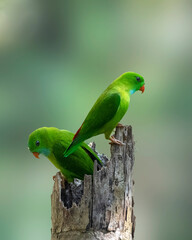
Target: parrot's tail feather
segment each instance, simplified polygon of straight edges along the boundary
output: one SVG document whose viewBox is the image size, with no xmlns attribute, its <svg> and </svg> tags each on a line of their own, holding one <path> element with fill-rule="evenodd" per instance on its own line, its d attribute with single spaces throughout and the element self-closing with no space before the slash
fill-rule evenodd
<svg viewBox="0 0 192 240">
<path fill-rule="evenodd" d="M 64 157 L 67 157 L 71 154 L 81 145 L 84 140 L 89 138 L 90 136 L 83 135 L 83 136 L 81 135 L 80 137 L 78 134 L 81 128 L 80 126 L 80 128 L 75 135 L 76 137 L 75 136 L 72 142 L 69 146 L 65 151 L 64 153 Z"/>
<path fill-rule="evenodd" d="M 81 126 L 75 134 L 73 138 L 73 140 L 76 138 L 80 131 L 83 124 Z"/>
<path fill-rule="evenodd" d="M 69 146 L 64 153 L 64 157 L 68 157 L 71 153 L 75 151 L 74 146 L 73 148 L 74 142 L 72 142 Z M 77 146 L 76 144 L 75 148 Z"/>
<path fill-rule="evenodd" d="M 77 137 L 82 127 L 84 122 L 80 125 L 82 126 L 78 129 L 73 138 L 73 140 Z"/>
<path fill-rule="evenodd" d="M 71 144 L 69 146 L 64 153 L 64 157 L 68 157 L 69 155 L 75 151 L 75 150 L 81 143 L 81 142 L 85 139 L 81 140 L 82 137 L 79 138 L 78 135 L 80 131 L 83 124 L 81 126 L 75 134 L 73 138 L 73 140 Z"/>
<path fill-rule="evenodd" d="M 71 154 L 78 148 L 82 141 L 80 141 L 76 138 L 77 139 L 74 139 L 67 149 L 66 149 L 64 153 L 64 157 L 67 157 Z"/>
</svg>

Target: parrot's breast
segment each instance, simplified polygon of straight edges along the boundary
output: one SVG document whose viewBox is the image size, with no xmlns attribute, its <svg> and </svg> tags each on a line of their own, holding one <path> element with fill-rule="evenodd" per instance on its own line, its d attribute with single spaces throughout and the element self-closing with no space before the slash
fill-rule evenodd
<svg viewBox="0 0 192 240">
<path fill-rule="evenodd" d="M 52 163 L 52 165 L 53 163 L 55 167 L 59 169 L 61 169 L 61 167 L 54 155 L 52 152 L 48 157 L 48 158 Z"/>
</svg>

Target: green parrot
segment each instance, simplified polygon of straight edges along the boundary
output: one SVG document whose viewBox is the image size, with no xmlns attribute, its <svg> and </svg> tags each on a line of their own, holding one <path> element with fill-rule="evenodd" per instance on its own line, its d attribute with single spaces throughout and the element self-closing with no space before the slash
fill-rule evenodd
<svg viewBox="0 0 192 240">
<path fill-rule="evenodd" d="M 29 149 L 33 154 L 37 158 L 39 158 L 39 154 L 43 154 L 61 171 L 65 178 L 68 182 L 72 182 L 76 178 L 83 180 L 85 174 L 89 175 L 93 175 L 94 160 L 98 160 L 97 161 L 101 167 L 102 166 L 102 162 L 93 150 L 86 144 L 82 142 L 78 147 L 76 151 L 67 158 L 64 157 L 64 153 L 67 147 L 68 147 L 74 136 L 74 134 L 68 131 L 64 130 L 60 130 L 56 128 L 52 127 L 44 127 L 38 129 L 31 133 L 29 137 L 28 144 Z"/>
<path fill-rule="evenodd" d="M 65 157 L 67 157 L 75 151 L 82 142 L 89 138 L 103 133 L 105 134 L 105 138 L 111 140 L 110 144 L 111 143 L 122 145 L 123 143 L 116 139 L 112 136 L 110 137 L 111 133 L 118 123 L 122 118 L 126 112 L 128 108 L 130 101 L 130 96 L 135 92 L 139 90 L 143 93 L 145 89 L 144 82 L 144 78 L 140 75 L 136 73 L 132 72 L 126 72 L 119 77 L 111 83 L 108 87 L 100 96 L 97 100 L 85 119 L 83 123 L 76 133 L 74 137 L 72 142 L 67 149 L 64 154 Z"/>
</svg>

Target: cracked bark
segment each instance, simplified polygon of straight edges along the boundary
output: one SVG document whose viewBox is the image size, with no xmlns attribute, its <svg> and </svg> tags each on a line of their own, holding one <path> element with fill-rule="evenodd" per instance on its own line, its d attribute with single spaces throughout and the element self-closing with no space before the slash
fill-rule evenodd
<svg viewBox="0 0 192 240">
<path fill-rule="evenodd" d="M 135 217 L 133 211 L 134 202 L 133 199 L 133 186 L 132 173 L 134 161 L 134 144 L 131 126 L 117 126 L 115 134 L 115 138 L 125 143 L 125 146 L 111 145 L 111 157 L 110 161 L 106 161 L 106 157 L 102 155 L 106 163 L 104 167 L 100 170 L 98 170 L 96 160 L 94 164 L 94 172 L 92 177 L 85 174 L 84 181 L 77 180 L 73 183 L 66 183 L 61 174 L 57 172 L 51 197 L 52 211 L 52 223 L 51 240 L 110 240 L 134 240 L 135 222 Z"/>
</svg>

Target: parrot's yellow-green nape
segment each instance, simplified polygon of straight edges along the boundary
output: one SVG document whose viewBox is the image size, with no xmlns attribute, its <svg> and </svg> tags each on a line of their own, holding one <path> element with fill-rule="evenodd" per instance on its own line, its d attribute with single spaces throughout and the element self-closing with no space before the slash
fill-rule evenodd
<svg viewBox="0 0 192 240">
<path fill-rule="evenodd" d="M 72 140 L 74 136 L 74 134 L 70 132 L 65 130 L 61 130 L 54 128 L 43 127 L 38 129 L 31 133 L 29 137 L 28 144 L 29 149 L 37 159 L 41 153 L 48 158 L 55 166 L 57 168 L 61 171 L 65 178 L 68 182 L 72 182 L 76 178 L 83 180 L 85 174 L 89 175 L 93 175 L 93 170 L 94 160 L 98 160 L 97 161 L 101 167 L 102 166 L 102 162 L 96 154 L 87 144 L 83 143 L 78 147 L 76 153 L 72 154 L 67 158 L 64 157 L 64 153 L 66 149 Z"/>
<path fill-rule="evenodd" d="M 85 119 L 83 123 L 76 133 L 71 143 L 68 147 L 64 154 L 65 157 L 67 157 L 74 152 L 75 152 L 78 147 L 82 142 L 91 137 L 101 134 L 105 134 L 105 138 L 111 140 L 111 143 L 122 144 L 121 142 L 113 137 L 110 137 L 111 133 L 127 111 L 130 101 L 130 96 L 134 93 L 139 90 L 143 93 L 145 89 L 145 85 L 144 78 L 140 74 L 133 72 L 126 72 L 119 77 L 111 83 L 108 87 L 100 96 L 95 103 Z"/>
</svg>

